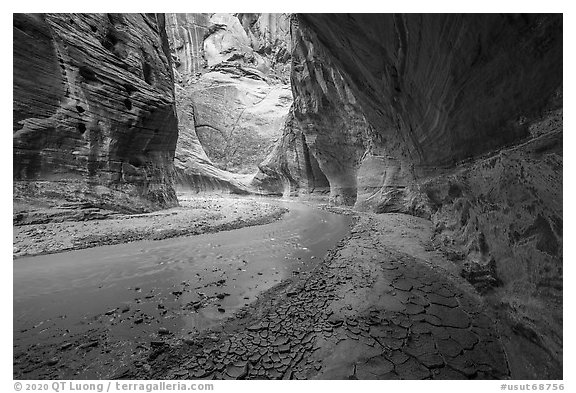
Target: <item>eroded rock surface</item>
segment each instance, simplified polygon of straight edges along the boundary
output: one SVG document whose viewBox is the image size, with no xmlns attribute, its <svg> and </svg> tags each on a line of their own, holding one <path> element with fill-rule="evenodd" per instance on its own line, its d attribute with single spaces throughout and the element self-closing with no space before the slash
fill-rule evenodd
<svg viewBox="0 0 576 393">
<path fill-rule="evenodd" d="M 560 15 L 362 15 L 301 14 L 292 18 L 292 83 L 294 92 L 293 121 L 285 128 L 282 140 L 263 164 L 254 181 L 273 189 L 285 189 L 288 182 L 292 190 L 308 192 L 320 177 L 308 168 L 319 168 L 329 185 L 332 202 L 379 213 L 403 212 L 431 219 L 436 226 L 435 245 L 460 266 L 461 274 L 491 299 L 518 334 L 534 344 L 550 364 L 561 364 L 562 350 L 562 19 Z"/>
<path fill-rule="evenodd" d="M 283 134 L 274 145 L 273 149 L 263 162 L 258 165 L 259 170 L 252 180 L 252 185 L 261 190 L 267 191 L 272 194 L 293 195 L 293 196 L 304 193 L 321 193 L 326 194 L 330 192 L 330 184 L 310 149 L 299 122 L 294 118 L 294 107 L 291 108 L 282 129 Z"/>
<path fill-rule="evenodd" d="M 292 100 L 292 92 L 286 82 L 289 74 L 289 25 L 287 17 L 281 14 L 169 14 L 167 20 L 178 86 L 176 92 L 180 125 L 180 138 L 176 153 L 176 164 L 179 174 L 179 183 L 185 186 L 198 189 L 229 189 L 235 192 L 259 192 L 258 187 L 250 186 L 251 177 L 234 174 L 254 174 L 279 135 Z"/>
<path fill-rule="evenodd" d="M 178 99 L 179 103 L 192 102 L 195 112 L 195 127 L 196 133 L 207 154 L 219 168 L 236 173 L 255 173 L 258 165 L 265 157 L 278 137 L 292 101 L 292 93 L 289 86 L 281 84 L 270 84 L 264 79 L 239 76 L 236 72 L 236 67 L 225 71 L 209 72 L 203 75 L 195 84 L 178 91 Z"/>
<path fill-rule="evenodd" d="M 290 72 L 290 32 L 289 15 L 285 14 L 256 13 L 232 14 L 221 13 L 217 14 L 183 13 L 179 14 L 166 14 L 167 27 L 176 73 L 176 82 L 185 84 L 199 77 L 211 67 L 227 64 L 235 64 L 284 83 L 288 83 Z"/>
<path fill-rule="evenodd" d="M 250 176 L 236 174 L 218 168 L 207 155 L 196 133 L 195 120 L 195 108 L 188 91 L 176 85 L 176 95 L 178 103 L 179 135 L 174 162 L 176 170 L 176 184 L 183 189 L 199 192 L 227 190 L 239 194 L 245 194 L 249 192 L 249 186 Z"/>
<path fill-rule="evenodd" d="M 290 180 L 291 188 L 302 188 L 308 192 L 316 190 L 317 186 L 326 186 L 326 179 L 330 185 L 330 200 L 336 204 L 353 205 L 356 200 L 357 176 L 356 169 L 366 149 L 364 143 L 368 140 L 371 129 L 339 71 L 322 47 L 311 44 L 300 28 L 293 24 L 292 33 L 293 44 L 291 81 L 295 99 L 292 110 L 292 116 L 285 125 L 283 136 L 277 148 L 260 167 L 260 171 L 272 178 L 267 179 L 257 175 L 257 180 L 272 188 L 285 188 L 286 179 Z M 322 176 L 318 175 L 317 167 L 321 170 Z M 278 181 L 273 182 L 274 172 Z"/>
<path fill-rule="evenodd" d="M 178 134 L 174 100 L 174 83 L 163 15 L 149 14 L 14 14 L 14 123 L 13 131 L 14 183 L 24 183 L 14 191 L 35 189 L 40 197 L 44 192 L 58 194 L 60 198 L 111 200 L 119 193 L 140 198 L 144 208 L 155 208 L 177 204 L 173 183 L 173 157 Z M 117 202 L 130 206 L 130 199 Z"/>
</svg>

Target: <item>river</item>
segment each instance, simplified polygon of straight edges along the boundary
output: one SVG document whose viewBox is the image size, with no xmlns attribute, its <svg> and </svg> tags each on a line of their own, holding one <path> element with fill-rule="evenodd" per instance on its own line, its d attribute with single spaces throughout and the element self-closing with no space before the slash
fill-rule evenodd
<svg viewBox="0 0 576 393">
<path fill-rule="evenodd" d="M 336 214 L 299 202 L 277 201 L 290 210 L 280 220 L 270 224 L 208 234 L 154 241 L 142 241 L 41 256 L 20 258 L 14 261 L 13 279 L 14 285 L 14 375 L 20 378 L 105 378 L 116 374 L 156 343 L 163 340 L 181 340 L 215 326 L 282 280 L 309 272 L 337 242 L 350 232 L 350 217 Z"/>
</svg>

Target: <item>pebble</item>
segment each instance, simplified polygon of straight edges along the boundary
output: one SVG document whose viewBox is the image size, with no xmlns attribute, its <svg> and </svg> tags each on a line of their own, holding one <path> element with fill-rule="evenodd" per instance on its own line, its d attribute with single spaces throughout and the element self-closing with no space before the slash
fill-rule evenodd
<svg viewBox="0 0 576 393">
<path fill-rule="evenodd" d="M 66 343 L 62 345 L 61 344 L 60 350 L 65 350 L 73 346 L 73 344 L 71 343 Z"/>
<path fill-rule="evenodd" d="M 52 366 L 57 364 L 59 362 L 59 358 L 57 357 L 53 357 L 49 359 L 46 363 L 48 366 Z"/>
<path fill-rule="evenodd" d="M 97 346 L 98 345 L 98 341 L 94 340 L 87 343 L 82 344 L 77 348 L 84 349 Z"/>
</svg>

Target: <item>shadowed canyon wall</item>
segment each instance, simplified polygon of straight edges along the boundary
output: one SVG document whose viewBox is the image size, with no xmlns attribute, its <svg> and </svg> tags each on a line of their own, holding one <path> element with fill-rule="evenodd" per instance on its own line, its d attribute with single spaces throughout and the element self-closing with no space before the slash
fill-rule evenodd
<svg viewBox="0 0 576 393">
<path fill-rule="evenodd" d="M 292 86 L 294 97 L 291 118 L 276 149 L 261 166 L 255 180 L 271 189 L 281 189 L 288 178 L 293 186 L 305 192 L 320 178 L 303 162 L 315 162 L 329 184 L 331 201 L 378 213 L 402 212 L 432 219 L 436 226 L 434 242 L 447 256 L 462 267 L 462 274 L 493 302 L 524 347 L 533 349 L 538 355 L 516 366 L 528 375 L 555 375 L 562 357 L 562 15 L 421 15 L 303 14 L 292 17 Z"/>
<path fill-rule="evenodd" d="M 67 198 L 92 199 L 128 209 L 149 209 L 177 204 L 173 183 L 173 158 L 178 134 L 172 69 L 163 15 L 151 14 L 14 14 L 14 105 L 13 140 L 15 195 L 52 193 Z"/>
</svg>

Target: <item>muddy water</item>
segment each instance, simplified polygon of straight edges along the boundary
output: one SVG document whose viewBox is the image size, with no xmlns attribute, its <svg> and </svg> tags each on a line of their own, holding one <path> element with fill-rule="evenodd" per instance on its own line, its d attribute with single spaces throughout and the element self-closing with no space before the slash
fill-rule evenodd
<svg viewBox="0 0 576 393">
<path fill-rule="evenodd" d="M 253 301 L 264 292 L 288 277 L 307 274 L 337 242 L 349 233 L 350 218 L 295 202 L 279 202 L 291 210 L 279 221 L 266 225 L 216 233 L 157 241 L 145 241 L 14 260 L 14 376 L 21 378 L 101 378 L 120 374 L 122 368 L 163 341 L 179 340 L 214 326 L 243 306 Z"/>
</svg>

